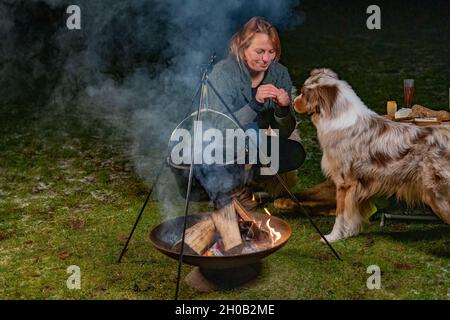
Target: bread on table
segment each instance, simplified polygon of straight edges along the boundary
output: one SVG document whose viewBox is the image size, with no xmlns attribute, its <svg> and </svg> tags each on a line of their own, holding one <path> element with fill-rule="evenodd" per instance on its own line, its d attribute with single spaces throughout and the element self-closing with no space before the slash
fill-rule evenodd
<svg viewBox="0 0 450 320">
<path fill-rule="evenodd" d="M 436 111 L 438 110 L 433 110 L 417 104 L 412 107 L 412 113 L 409 115 L 414 118 L 429 118 L 436 117 L 438 121 L 450 121 L 450 113 L 446 111 L 442 110 Z"/>
</svg>

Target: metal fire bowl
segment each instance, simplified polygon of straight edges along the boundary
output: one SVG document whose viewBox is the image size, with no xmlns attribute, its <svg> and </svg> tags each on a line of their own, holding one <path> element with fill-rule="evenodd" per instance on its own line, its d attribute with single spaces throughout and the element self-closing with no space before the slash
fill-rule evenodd
<svg viewBox="0 0 450 320">
<path fill-rule="evenodd" d="M 268 215 L 257 212 L 251 212 L 257 221 L 261 220 L 264 225 L 270 217 L 270 226 L 281 233 L 281 237 L 272 247 L 258 251 L 246 254 L 223 256 L 202 256 L 186 254 L 183 255 L 183 262 L 192 265 L 207 269 L 226 269 L 238 267 L 255 263 L 278 250 L 287 242 L 290 237 L 292 232 L 289 224 L 278 217 Z M 180 237 L 182 233 L 183 223 L 183 216 L 168 220 L 155 227 L 150 233 L 150 240 L 157 250 L 170 257 L 177 260 L 179 259 L 179 250 L 175 250 L 173 246 Z M 188 216 L 187 227 L 191 226 L 202 217 L 205 213 Z"/>
</svg>

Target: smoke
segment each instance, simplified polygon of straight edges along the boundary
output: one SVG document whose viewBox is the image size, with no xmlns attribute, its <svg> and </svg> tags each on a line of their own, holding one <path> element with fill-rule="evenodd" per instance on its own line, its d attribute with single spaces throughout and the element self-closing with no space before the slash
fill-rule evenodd
<svg viewBox="0 0 450 320">
<path fill-rule="evenodd" d="M 118 0 L 98 1 L 78 0 L 74 1 L 52 0 L 0 0 L 0 34 L 2 38 L 0 50 L 0 105 L 38 101 L 52 108 L 64 108 L 75 105 L 79 108 L 83 108 L 118 128 L 117 132 L 126 132 L 133 138 L 130 153 L 138 173 L 150 183 L 154 177 L 155 167 L 162 161 L 161 156 L 172 131 L 188 112 L 193 110 L 191 99 L 199 80 L 201 67 L 214 52 L 221 58 L 226 57 L 228 42 L 233 33 L 252 16 L 264 16 L 282 30 L 301 23 L 294 10 L 299 0 L 229 0 L 225 1 L 207 0 Z M 81 30 L 70 30 L 66 29 L 67 7 L 75 4 L 81 8 Z M 171 179 L 167 178 L 158 186 L 159 194 L 170 198 L 164 211 L 174 210 L 169 206 L 177 196 L 169 183 Z"/>
</svg>

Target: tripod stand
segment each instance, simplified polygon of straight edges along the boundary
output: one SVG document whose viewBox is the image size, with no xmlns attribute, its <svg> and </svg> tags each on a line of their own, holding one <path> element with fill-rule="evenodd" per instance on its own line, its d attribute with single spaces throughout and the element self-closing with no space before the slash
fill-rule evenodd
<svg viewBox="0 0 450 320">
<path fill-rule="evenodd" d="M 195 123 L 200 122 L 200 115 L 202 107 L 205 107 L 205 96 L 209 87 L 225 108 L 232 119 L 240 129 L 245 131 L 243 126 L 236 117 L 215 87 L 209 80 L 208 75 L 208 71 L 214 60 L 213 56 L 208 66 L 208 67 L 203 70 L 201 81 L 199 88 L 194 96 L 194 100 L 199 90 L 201 90 L 200 101 L 195 118 L 194 127 L 194 141 L 196 141 L 196 131 Z M 187 186 L 183 225 L 183 231 L 181 241 L 181 247 L 179 257 L 177 280 L 175 298 L 176 301 L 178 299 L 179 287 L 185 240 L 185 236 L 187 221 L 187 215 L 189 208 L 193 176 L 194 152 L 191 152 L 191 160 L 189 168 L 189 176 Z M 321 237 L 333 253 L 337 259 L 341 260 L 341 258 L 330 244 L 316 225 L 307 211 L 306 211 L 297 198 L 290 190 L 287 184 L 277 172 L 272 172 L 286 192 L 297 205 L 303 215 L 307 217 L 311 224 Z M 152 186 L 125 245 L 118 260 L 119 263 L 126 250 L 130 240 L 134 232 L 146 206 L 154 187 Z M 163 162 L 153 185 L 156 185 L 166 162 Z M 249 142 L 257 146 L 257 143 L 250 138 Z"/>
</svg>

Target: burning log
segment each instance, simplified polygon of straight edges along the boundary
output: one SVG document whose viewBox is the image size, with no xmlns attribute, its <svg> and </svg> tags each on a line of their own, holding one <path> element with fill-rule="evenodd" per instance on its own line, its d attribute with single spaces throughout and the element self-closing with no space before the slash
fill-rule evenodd
<svg viewBox="0 0 450 320">
<path fill-rule="evenodd" d="M 269 237 L 269 233 L 265 230 L 261 228 L 260 223 L 258 223 L 251 213 L 245 209 L 243 205 L 237 200 L 233 198 L 233 203 L 235 207 L 236 211 L 243 221 L 241 221 L 239 225 L 242 234 L 246 240 L 252 240 L 263 241 Z"/>
<path fill-rule="evenodd" d="M 247 221 L 255 221 L 254 217 L 246 210 L 245 209 L 238 200 L 234 199 L 233 200 L 232 202 L 237 213 L 241 218 L 242 220 Z"/>
<path fill-rule="evenodd" d="M 255 200 L 253 195 L 250 189 L 246 188 L 242 188 L 242 190 L 240 190 L 234 194 L 233 195 L 233 199 L 239 202 L 241 206 L 242 207 L 243 207 L 247 210 L 252 210 L 258 206 L 258 204 Z"/>
<path fill-rule="evenodd" d="M 239 225 L 241 232 L 242 235 L 246 241 L 262 241 L 266 240 L 269 236 L 269 233 L 265 230 L 260 227 L 255 221 L 240 221 Z"/>
<path fill-rule="evenodd" d="M 211 216 L 215 226 L 222 239 L 224 246 L 224 250 L 228 251 L 242 244 L 242 240 L 239 229 L 238 220 L 233 202 L 230 203 L 230 204 L 215 212 Z"/>
<path fill-rule="evenodd" d="M 188 251 L 190 249 L 196 253 L 196 254 L 201 255 L 209 248 L 214 241 L 215 235 L 215 226 L 213 221 L 209 215 L 208 217 L 195 224 L 187 229 L 185 235 L 185 243 L 188 247 Z M 181 239 L 173 246 L 179 248 L 181 243 Z"/>
<path fill-rule="evenodd" d="M 274 243 L 271 239 L 273 234 L 270 225 L 262 225 L 263 222 L 253 216 L 238 199 L 234 198 L 230 204 L 210 214 L 185 230 L 185 254 L 211 256 L 220 256 L 234 254 L 249 253 L 263 247 Z M 180 249 L 181 239 L 173 246 L 176 249 Z"/>
<path fill-rule="evenodd" d="M 206 256 L 221 256 L 225 255 L 223 253 L 224 250 L 222 241 L 220 239 L 214 243 L 203 255 Z"/>
</svg>

